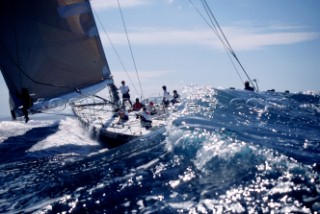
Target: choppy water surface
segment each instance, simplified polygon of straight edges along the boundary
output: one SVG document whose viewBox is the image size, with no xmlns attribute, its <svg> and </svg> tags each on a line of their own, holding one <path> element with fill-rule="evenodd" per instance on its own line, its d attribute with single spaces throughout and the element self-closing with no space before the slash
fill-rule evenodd
<svg viewBox="0 0 320 214">
<path fill-rule="evenodd" d="M 257 93 L 240 90 L 222 90 L 206 87 L 187 87 L 183 93 L 183 102 L 175 108 L 170 123 L 164 136 L 155 136 L 151 142 L 138 140 L 112 150 L 105 149 L 87 134 L 76 119 L 68 118 L 55 121 L 51 120 L 34 120 L 27 124 L 3 120 L 0 124 L 0 213 L 18 213 L 25 212 L 48 213 L 206 213 L 295 213 L 313 213 L 320 212 L 320 146 L 320 109 L 319 94 L 297 94 L 266 92 Z"/>
</svg>

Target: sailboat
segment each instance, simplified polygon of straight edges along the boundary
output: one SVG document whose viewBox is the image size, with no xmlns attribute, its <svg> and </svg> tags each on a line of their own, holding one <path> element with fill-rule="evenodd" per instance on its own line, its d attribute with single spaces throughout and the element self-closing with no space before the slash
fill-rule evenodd
<svg viewBox="0 0 320 214">
<path fill-rule="evenodd" d="M 74 113 L 83 124 L 91 130 L 91 134 L 102 142 L 109 148 L 114 148 L 136 139 L 141 140 L 147 140 L 163 134 L 165 131 L 165 127 L 169 114 L 168 112 L 161 112 L 163 109 L 159 101 L 159 97 L 151 98 L 144 100 L 154 103 L 158 113 L 150 117 L 152 122 L 150 123 L 141 121 L 140 115 L 141 111 L 130 111 L 128 114 L 128 120 L 124 121 L 118 116 L 122 110 L 120 109 L 115 109 L 115 105 L 110 104 L 107 100 L 99 100 L 99 96 L 94 98 L 87 98 L 78 100 L 72 103 L 72 109 Z"/>
<path fill-rule="evenodd" d="M 94 133 L 101 139 L 105 140 L 107 147 L 112 148 L 123 144 L 134 138 L 150 135 L 156 131 L 163 133 L 164 120 L 162 115 L 157 118 L 154 118 L 152 128 L 147 129 L 133 125 L 138 122 L 136 115 L 130 115 L 130 119 L 127 123 L 120 124 L 115 121 L 119 118 L 115 116 L 120 103 L 118 94 L 101 42 L 89 0 L 31 0 L 25 1 L 12 0 L 0 2 L 0 27 L 3 31 L 0 35 L 0 68 L 9 92 L 11 112 L 13 119 L 23 115 L 23 100 L 20 95 L 25 88 L 33 101 L 28 111 L 32 113 L 40 113 L 57 106 L 70 104 L 75 114 L 85 125 L 90 126 Z M 103 89 L 108 89 L 108 95 L 106 99 L 95 95 Z"/>
</svg>

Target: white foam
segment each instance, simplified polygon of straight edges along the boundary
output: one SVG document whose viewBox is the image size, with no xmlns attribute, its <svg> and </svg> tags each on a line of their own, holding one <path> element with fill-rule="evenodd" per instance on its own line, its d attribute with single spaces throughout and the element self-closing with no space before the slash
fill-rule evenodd
<svg viewBox="0 0 320 214">
<path fill-rule="evenodd" d="M 50 135 L 44 140 L 40 141 L 29 149 L 28 152 L 33 152 L 50 149 L 52 153 L 53 152 L 60 149 L 62 147 L 66 145 L 64 153 L 81 153 L 81 154 L 91 152 L 86 149 L 86 146 L 96 146 L 100 144 L 89 137 L 89 131 L 83 128 L 81 124 L 77 119 L 71 118 L 65 118 L 67 119 L 60 120 L 58 130 L 55 134 Z M 67 148 L 70 144 L 72 147 Z M 74 147 L 78 145 L 80 147 Z M 75 151 L 74 148 L 78 148 Z"/>
<path fill-rule="evenodd" d="M 49 126 L 56 122 L 52 120 L 50 121 L 43 120 L 39 121 L 29 121 L 29 123 L 25 123 L 24 121 L 18 121 L 20 120 L 16 121 L 1 121 L 0 124 L 0 143 L 4 141 L 10 137 L 19 136 L 24 134 L 28 131 L 34 128 L 41 127 Z"/>
</svg>

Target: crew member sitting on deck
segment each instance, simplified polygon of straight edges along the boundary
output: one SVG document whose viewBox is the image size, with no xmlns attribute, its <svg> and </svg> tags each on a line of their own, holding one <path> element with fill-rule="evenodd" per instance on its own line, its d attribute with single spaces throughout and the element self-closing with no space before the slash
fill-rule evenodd
<svg viewBox="0 0 320 214">
<path fill-rule="evenodd" d="M 153 102 L 151 101 L 147 107 L 147 111 L 151 112 L 150 113 L 150 115 L 156 115 L 157 114 L 157 110 L 156 107 L 155 107 Z"/>
<path fill-rule="evenodd" d="M 119 119 L 118 123 L 124 123 L 128 121 L 129 120 L 128 113 L 125 107 L 126 106 L 122 106 L 118 113 L 119 117 Z"/>
<path fill-rule="evenodd" d="M 141 102 L 140 104 L 139 98 L 136 98 L 136 102 L 133 104 L 132 109 L 134 111 L 140 111 L 142 107 L 143 109 L 144 106 Z"/>
<path fill-rule="evenodd" d="M 172 104 L 179 103 L 180 103 L 180 96 L 177 92 L 177 90 L 173 90 L 173 99 L 171 101 Z"/>
<path fill-rule="evenodd" d="M 150 113 L 148 112 L 146 107 L 143 107 L 143 111 L 138 114 L 137 113 L 137 117 L 139 117 L 141 122 L 141 126 L 147 129 L 147 130 L 151 128 L 152 127 L 151 123 L 152 125 L 152 120 L 150 116 Z"/>
</svg>

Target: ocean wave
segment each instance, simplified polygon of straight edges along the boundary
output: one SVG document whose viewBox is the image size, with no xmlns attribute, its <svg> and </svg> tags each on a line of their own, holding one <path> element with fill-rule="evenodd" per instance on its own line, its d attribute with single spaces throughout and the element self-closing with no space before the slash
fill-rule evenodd
<svg viewBox="0 0 320 214">
<path fill-rule="evenodd" d="M 149 139 L 139 139 L 112 150 L 104 149 L 81 128 L 78 122 L 73 119 L 60 120 L 56 122 L 33 122 L 29 125 L 5 121 L 0 123 L 1 142 L 0 150 L 2 158 L 0 165 L 0 181 L 3 185 L 0 190 L 0 212 L 77 213 L 81 212 L 130 213 L 310 213 L 320 212 L 319 154 L 320 132 L 319 93 L 302 93 L 296 94 L 272 92 L 262 92 L 258 93 L 240 90 L 188 86 L 183 89 L 181 103 L 175 106 L 164 135 L 154 136 Z"/>
</svg>

